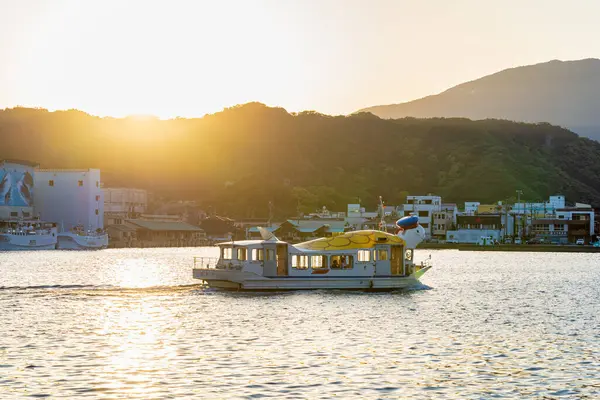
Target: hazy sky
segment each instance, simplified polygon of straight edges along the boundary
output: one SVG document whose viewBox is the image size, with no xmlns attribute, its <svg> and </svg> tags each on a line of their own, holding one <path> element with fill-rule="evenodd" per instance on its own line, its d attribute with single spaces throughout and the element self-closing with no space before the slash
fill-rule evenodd
<svg viewBox="0 0 600 400">
<path fill-rule="evenodd" d="M 558 59 L 564 60 L 600 57 L 600 1 L 590 0 L 429 0 L 188 0 L 0 0 L 0 107 L 20 105 L 59 109 L 76 108 L 98 115 L 154 114 L 162 117 L 203 115 L 232 105 L 253 101 L 284 107 L 289 111 L 314 110 L 330 114 L 346 114 L 367 106 L 402 102 L 440 92 L 454 85 L 511 67 Z"/>
</svg>

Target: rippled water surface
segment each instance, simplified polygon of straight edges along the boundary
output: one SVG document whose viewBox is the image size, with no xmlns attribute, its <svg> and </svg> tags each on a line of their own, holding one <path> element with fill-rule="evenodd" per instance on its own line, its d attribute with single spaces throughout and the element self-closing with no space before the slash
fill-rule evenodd
<svg viewBox="0 0 600 400">
<path fill-rule="evenodd" d="M 50 397 L 65 398 L 256 398 L 444 398 L 467 399 L 510 398 L 600 398 L 600 254 L 579 254 L 418 251 L 420 257 L 431 254 L 435 267 L 423 277 L 421 290 L 374 293 L 333 291 L 303 291 L 261 294 L 221 292 L 202 288 L 190 276 L 193 255 L 214 255 L 214 248 L 196 249 L 134 249 L 91 252 L 59 252 L 0 253 L 0 398 Z"/>
</svg>

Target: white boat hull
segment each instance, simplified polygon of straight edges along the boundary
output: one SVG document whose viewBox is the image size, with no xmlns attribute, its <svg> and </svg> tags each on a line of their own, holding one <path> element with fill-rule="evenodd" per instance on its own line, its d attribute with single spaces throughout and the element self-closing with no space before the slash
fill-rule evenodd
<svg viewBox="0 0 600 400">
<path fill-rule="evenodd" d="M 72 250 L 85 250 L 104 249 L 108 247 L 108 236 L 107 234 L 95 236 L 85 236 L 72 233 L 59 233 L 58 238 L 57 249 Z"/>
<path fill-rule="evenodd" d="M 24 235 L 4 234 L 0 234 L 0 251 L 20 251 L 43 250 L 52 250 L 56 248 L 57 240 L 56 236 L 50 235 Z"/>
<path fill-rule="evenodd" d="M 419 278 L 431 267 L 425 267 L 408 276 L 383 276 L 379 277 L 359 276 L 353 277 L 333 276 L 329 277 L 325 276 L 295 277 L 288 276 L 282 277 L 265 277 L 249 272 L 216 269 L 210 268 L 205 269 L 199 268 L 193 270 L 193 278 L 205 281 L 209 287 L 214 288 L 236 290 L 293 290 L 326 289 L 367 290 L 386 290 L 410 288 L 420 285 Z"/>
</svg>

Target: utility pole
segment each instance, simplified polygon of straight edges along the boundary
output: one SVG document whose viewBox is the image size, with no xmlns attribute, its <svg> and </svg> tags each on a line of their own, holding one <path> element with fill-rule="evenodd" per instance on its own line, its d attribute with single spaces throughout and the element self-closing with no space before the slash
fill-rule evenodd
<svg viewBox="0 0 600 400">
<path fill-rule="evenodd" d="M 517 196 L 517 203 L 519 206 L 519 210 L 520 208 L 520 197 L 523 192 L 523 191 L 519 189 L 520 190 L 516 190 Z M 523 240 L 523 229 L 519 229 L 518 235 L 521 240 Z M 519 222 L 523 221 L 522 220 L 522 217 L 519 211 Z M 522 225 L 521 228 L 524 228 Z M 521 225 L 523 224 L 518 224 Z"/>
</svg>

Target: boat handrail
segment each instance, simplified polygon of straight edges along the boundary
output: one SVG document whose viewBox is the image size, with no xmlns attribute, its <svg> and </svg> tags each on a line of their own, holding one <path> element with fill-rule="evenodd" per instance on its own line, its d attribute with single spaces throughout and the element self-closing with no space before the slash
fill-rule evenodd
<svg viewBox="0 0 600 400">
<path fill-rule="evenodd" d="M 194 268 L 216 268 L 219 258 L 215 257 L 209 257 L 195 256 L 193 257 L 194 261 Z"/>
<path fill-rule="evenodd" d="M 423 261 L 421 261 L 420 266 L 419 264 L 420 269 L 427 267 L 431 267 L 432 265 L 431 258 L 431 254 L 428 258 Z"/>
</svg>

